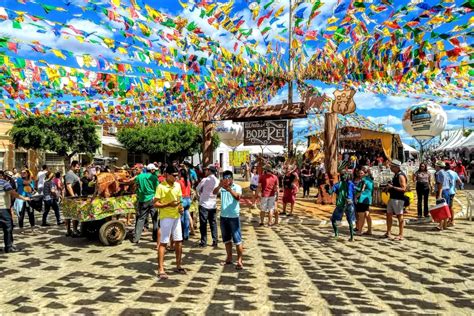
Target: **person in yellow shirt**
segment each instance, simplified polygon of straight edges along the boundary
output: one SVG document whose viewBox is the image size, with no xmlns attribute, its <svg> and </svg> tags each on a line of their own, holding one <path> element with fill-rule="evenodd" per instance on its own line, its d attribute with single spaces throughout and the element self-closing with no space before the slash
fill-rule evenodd
<svg viewBox="0 0 474 316">
<path fill-rule="evenodd" d="M 175 272 L 182 274 L 186 274 L 186 270 L 181 266 L 182 250 L 182 243 L 183 237 L 180 216 L 183 212 L 181 201 L 182 193 L 180 184 L 176 181 L 178 176 L 178 169 L 174 166 L 167 166 L 165 173 L 166 180 L 159 184 L 156 191 L 155 200 L 155 207 L 159 209 L 160 229 L 159 233 L 158 258 L 158 275 L 160 279 L 169 279 L 164 269 L 164 257 L 167 245 L 170 241 L 170 237 L 173 236 L 176 258 L 176 267 Z"/>
</svg>

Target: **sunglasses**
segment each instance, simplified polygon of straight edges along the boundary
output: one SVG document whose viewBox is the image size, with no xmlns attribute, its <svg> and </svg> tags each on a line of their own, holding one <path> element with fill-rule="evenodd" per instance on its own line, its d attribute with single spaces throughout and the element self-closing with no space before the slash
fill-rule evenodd
<svg viewBox="0 0 474 316">
<path fill-rule="evenodd" d="M 222 178 L 224 179 L 232 179 L 232 176 L 228 175 L 227 175 Z"/>
</svg>

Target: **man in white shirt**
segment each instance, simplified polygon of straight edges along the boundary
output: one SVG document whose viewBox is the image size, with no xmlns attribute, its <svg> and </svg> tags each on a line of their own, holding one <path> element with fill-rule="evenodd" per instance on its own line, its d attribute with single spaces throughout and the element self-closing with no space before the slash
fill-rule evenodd
<svg viewBox="0 0 474 316">
<path fill-rule="evenodd" d="M 216 176 L 217 172 L 217 168 L 213 165 L 209 165 L 205 170 L 206 177 L 199 183 L 196 189 L 199 195 L 199 206 L 200 228 L 201 239 L 199 245 L 201 247 L 207 247 L 207 224 L 209 221 L 209 224 L 213 241 L 212 246 L 217 247 L 217 234 L 216 211 L 217 196 L 212 192 L 219 185 L 219 181 Z"/>
<path fill-rule="evenodd" d="M 38 172 L 38 176 L 37 174 L 38 180 L 38 191 L 41 195 L 43 193 L 43 189 L 46 176 L 47 172 L 48 174 L 48 169 L 47 165 L 43 165 L 42 167 L 42 171 Z"/>
</svg>

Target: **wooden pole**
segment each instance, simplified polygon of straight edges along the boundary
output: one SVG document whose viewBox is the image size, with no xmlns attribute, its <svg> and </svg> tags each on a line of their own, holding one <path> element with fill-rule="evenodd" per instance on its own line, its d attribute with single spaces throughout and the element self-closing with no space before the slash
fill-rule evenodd
<svg viewBox="0 0 474 316">
<path fill-rule="evenodd" d="M 292 4 L 292 0 L 289 0 L 290 5 L 289 12 L 289 38 L 288 36 L 289 42 L 289 63 L 290 79 L 288 82 L 288 102 L 291 109 L 293 102 L 293 83 L 292 48 L 292 38 L 293 28 L 292 24 L 293 18 L 292 16 L 293 12 Z M 288 151 L 288 156 L 290 159 L 293 155 L 293 123 L 291 119 L 288 122 L 288 145 L 287 143 Z"/>
<path fill-rule="evenodd" d="M 213 123 L 208 121 L 204 121 L 203 124 L 203 145 L 202 149 L 203 161 L 203 167 L 207 166 L 213 162 L 213 156 L 212 139 L 213 129 L 214 131 Z"/>
<path fill-rule="evenodd" d="M 325 152 L 325 167 L 330 181 L 337 181 L 337 113 L 326 113 L 325 116 L 324 142 Z"/>
</svg>

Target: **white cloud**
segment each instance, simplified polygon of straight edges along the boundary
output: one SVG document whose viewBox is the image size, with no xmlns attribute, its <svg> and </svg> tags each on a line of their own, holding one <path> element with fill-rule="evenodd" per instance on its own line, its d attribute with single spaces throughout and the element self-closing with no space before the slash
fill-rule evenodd
<svg viewBox="0 0 474 316">
<path fill-rule="evenodd" d="M 281 104 L 283 101 L 288 100 L 288 87 L 286 84 L 268 103 L 270 105 Z M 294 85 L 293 94 L 293 102 L 302 102 L 301 97 L 296 87 L 296 85 Z"/>
<path fill-rule="evenodd" d="M 21 24 L 22 29 L 17 29 L 13 28 L 11 21 L 6 21 L 0 22 L 0 36 L 8 37 L 19 43 L 19 52 L 25 56 L 33 54 L 32 48 L 28 45 L 36 41 L 45 46 L 56 49 L 70 51 L 77 54 L 82 54 L 101 55 L 107 57 L 115 57 L 116 55 L 108 48 L 102 45 L 84 42 L 82 43 L 76 39 L 74 31 L 65 27 L 60 32 L 67 31 L 70 35 L 62 33 L 57 38 L 54 33 L 50 31 L 43 33 L 38 33 L 39 27 L 27 23 L 32 22 L 30 18 L 26 17 L 24 23 Z M 66 24 L 70 24 L 78 29 L 89 33 L 94 32 L 99 35 L 109 37 L 113 37 L 113 33 L 101 26 L 85 20 L 79 19 L 72 19 Z M 42 26 L 47 30 L 52 29 L 47 22 L 37 20 L 34 24 Z"/>
<path fill-rule="evenodd" d="M 362 110 L 367 110 L 380 108 L 384 107 L 381 97 L 380 97 L 375 94 L 367 92 L 356 92 L 354 99 L 357 109 Z"/>
<path fill-rule="evenodd" d="M 449 109 L 451 110 L 446 110 L 446 113 L 448 118 L 448 122 L 454 123 L 454 121 L 458 121 L 459 125 L 462 125 L 462 121 L 458 119 L 465 118 L 470 116 L 474 116 L 474 112 L 472 110 L 462 109 Z"/>
<path fill-rule="evenodd" d="M 379 117 L 370 116 L 366 117 L 369 119 L 373 122 L 377 124 L 383 124 L 389 126 L 397 125 L 401 125 L 403 123 L 402 122 L 401 118 L 393 116 L 394 115 L 388 115 L 386 116 L 377 116 Z"/>
</svg>

